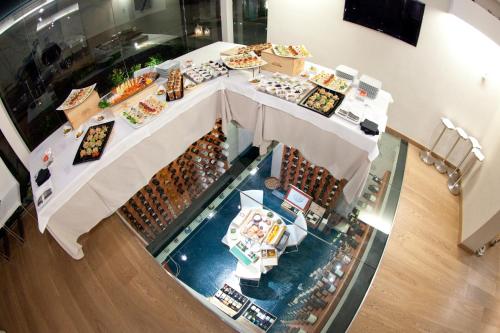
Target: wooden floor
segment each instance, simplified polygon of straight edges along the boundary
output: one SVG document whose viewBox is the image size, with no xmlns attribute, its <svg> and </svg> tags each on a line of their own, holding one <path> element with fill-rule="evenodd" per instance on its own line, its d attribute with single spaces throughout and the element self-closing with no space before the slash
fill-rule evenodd
<svg viewBox="0 0 500 333">
<path fill-rule="evenodd" d="M 13 259 L 8 263 L 0 262 L 0 330 L 11 332 L 225 332 L 232 331 L 208 310 L 174 282 L 149 255 L 131 232 L 114 216 L 102 223 L 83 239 L 85 258 L 76 262 L 64 253 L 50 236 L 38 232 L 32 221 L 27 220 L 27 242 L 21 246 L 14 244 Z M 493 248 L 482 258 L 471 257 L 456 246 L 458 235 L 458 200 L 448 193 L 444 185 L 444 178 L 417 160 L 415 148 L 410 148 L 406 175 L 394 230 L 373 285 L 357 318 L 351 327 L 351 332 L 500 332 L 500 244 Z"/>
<path fill-rule="evenodd" d="M 445 176 L 438 173 L 418 160 L 418 150 L 410 146 L 404 182 L 394 227 L 383 258 L 374 282 L 356 319 L 351 326 L 350 332 L 500 332 L 500 244 L 490 248 L 485 256 L 480 258 L 470 255 L 457 247 L 459 228 L 459 205 L 458 198 L 450 195 L 445 185 Z"/>
</svg>

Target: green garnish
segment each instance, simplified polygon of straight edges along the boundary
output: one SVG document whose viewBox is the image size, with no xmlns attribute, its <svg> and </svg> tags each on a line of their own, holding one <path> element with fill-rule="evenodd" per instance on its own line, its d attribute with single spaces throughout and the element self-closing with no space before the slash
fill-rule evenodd
<svg viewBox="0 0 500 333">
<path fill-rule="evenodd" d="M 101 100 L 98 104 L 99 108 L 103 109 L 108 107 L 112 105 L 106 100 Z"/>
</svg>

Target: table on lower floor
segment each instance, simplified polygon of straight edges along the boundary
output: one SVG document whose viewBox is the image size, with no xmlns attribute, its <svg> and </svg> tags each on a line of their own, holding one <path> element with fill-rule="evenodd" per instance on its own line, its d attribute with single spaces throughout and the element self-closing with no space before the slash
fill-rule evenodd
<svg viewBox="0 0 500 333">
<path fill-rule="evenodd" d="M 273 139 L 299 149 L 313 163 L 324 167 L 339 179 L 345 178 L 349 181 L 344 193 L 349 202 L 359 194 L 367 177 L 371 162 L 378 154 L 378 136 L 370 137 L 363 134 L 358 127 L 337 117 L 327 118 L 287 101 L 258 92 L 248 82 L 252 72 L 242 71 L 232 71 L 229 77 L 222 77 L 205 83 L 185 93 L 183 99 L 169 103 L 167 109 L 153 121 L 138 129 L 131 128 L 123 119 L 116 117 L 114 129 L 102 158 L 98 161 L 73 166 L 72 162 L 80 142 L 71 136 L 65 136 L 61 127 L 31 153 L 29 166 L 34 192 L 38 189 L 33 179 L 42 166 L 41 157 L 49 147 L 55 158 L 50 167 L 53 190 L 52 198 L 42 208 L 36 207 L 40 232 L 47 229 L 68 254 L 77 259 L 83 258 L 83 250 L 77 239 L 89 231 L 103 219 L 111 215 L 150 180 L 153 175 L 180 155 L 195 141 L 211 130 L 217 118 L 222 118 L 224 130 L 231 121 L 254 132 L 254 145 L 259 146 L 264 150 Z M 219 42 L 197 50 L 179 58 L 179 60 L 191 59 L 200 62 L 218 58 L 221 51 L 233 47 L 233 44 Z M 387 118 L 386 111 L 391 100 L 389 94 L 381 92 L 378 98 L 372 102 L 371 108 L 378 110 L 380 130 L 384 130 Z"/>
</svg>

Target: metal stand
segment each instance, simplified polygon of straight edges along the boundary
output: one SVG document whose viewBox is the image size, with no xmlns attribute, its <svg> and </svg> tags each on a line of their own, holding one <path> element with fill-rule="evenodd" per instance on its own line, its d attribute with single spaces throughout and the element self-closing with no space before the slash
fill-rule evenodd
<svg viewBox="0 0 500 333">
<path fill-rule="evenodd" d="M 454 181 L 458 178 L 458 172 L 463 163 L 465 162 L 468 157 L 473 151 L 475 149 L 480 149 L 483 147 L 479 144 L 478 140 L 473 137 L 469 136 L 468 139 L 471 143 L 471 147 L 464 157 L 463 158 L 456 167 L 455 169 L 451 170 L 448 171 L 448 177 Z"/>
<path fill-rule="evenodd" d="M 454 150 L 460 140 L 460 139 L 467 140 L 468 136 L 462 128 L 456 128 L 458 135 L 458 136 L 456 140 L 447 154 L 444 158 L 444 159 L 435 161 L 435 167 L 438 172 L 444 174 L 449 169 L 446 167 L 446 163 L 449 157 Z"/>
<path fill-rule="evenodd" d="M 461 181 L 465 176 L 473 167 L 472 165 L 467 171 L 462 173 L 456 180 L 452 178 L 448 178 L 448 188 L 450 192 L 454 195 L 459 195 L 461 191 Z M 473 148 L 471 151 L 474 155 L 477 161 L 481 162 L 483 161 L 485 157 L 481 150 L 477 148 Z M 469 155 L 468 153 L 467 156 Z"/>
<path fill-rule="evenodd" d="M 444 126 L 440 134 L 434 143 L 431 149 L 429 150 L 422 150 L 420 153 L 420 158 L 425 164 L 430 165 L 434 164 L 435 161 L 432 155 L 433 152 L 436 147 L 447 129 L 455 129 L 455 128 L 451 121 L 447 118 L 442 117 L 441 120 Z"/>
</svg>

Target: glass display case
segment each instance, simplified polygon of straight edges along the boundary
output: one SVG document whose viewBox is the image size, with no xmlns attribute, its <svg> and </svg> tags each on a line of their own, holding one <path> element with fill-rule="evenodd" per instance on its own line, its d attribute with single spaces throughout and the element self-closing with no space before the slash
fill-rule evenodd
<svg viewBox="0 0 500 333">
<path fill-rule="evenodd" d="M 381 154 L 372 167 L 370 178 L 360 199 L 350 205 L 344 202 L 340 194 L 344 182 L 335 179 L 322 168 L 312 165 L 291 147 L 277 145 L 264 156 L 257 157 L 240 172 L 235 174 L 231 183 L 206 205 L 205 209 L 163 247 L 155 259 L 185 286 L 203 297 L 206 301 L 220 310 L 219 314 L 231 317 L 234 328 L 241 331 L 300 332 L 319 332 L 325 327 L 332 327 L 336 331 L 346 330 L 360 305 L 378 266 L 390 230 L 379 219 L 392 225 L 402 180 L 406 155 L 406 144 L 384 133 L 380 145 Z M 287 163 L 295 164 L 288 170 Z M 297 173 L 289 175 L 292 168 Z M 362 220 L 368 215 L 369 221 Z"/>
</svg>

